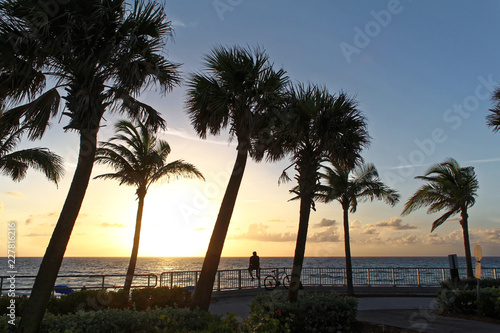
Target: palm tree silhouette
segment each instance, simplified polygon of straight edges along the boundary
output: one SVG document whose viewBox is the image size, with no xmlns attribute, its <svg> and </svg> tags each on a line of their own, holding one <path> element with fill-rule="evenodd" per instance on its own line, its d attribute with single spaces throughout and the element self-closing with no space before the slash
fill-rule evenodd
<svg viewBox="0 0 500 333">
<path fill-rule="evenodd" d="M 24 332 L 36 332 L 46 308 L 91 176 L 97 142 L 97 134 L 105 111 L 114 111 L 142 121 L 150 128 L 165 127 L 165 122 L 157 111 L 136 99 L 142 90 L 154 84 L 164 93 L 179 83 L 178 66 L 165 59 L 161 54 L 166 40 L 172 33 L 171 23 L 166 19 L 163 7 L 156 2 L 136 0 L 128 4 L 124 1 L 104 0 L 69 1 L 59 4 L 48 13 L 46 3 L 28 0 L 13 0 L 0 3 L 0 39 L 3 45 L 9 45 L 2 49 L 0 76 L 0 96 L 13 103 L 19 104 L 27 100 L 27 104 L 15 107 L 4 114 L 5 120 L 10 123 L 18 123 L 24 120 L 32 124 L 27 134 L 31 139 L 43 136 L 50 119 L 59 115 L 61 98 L 65 101 L 64 115 L 70 120 L 64 129 L 75 131 L 79 134 L 80 141 L 78 161 L 70 188 L 37 275 L 30 298 L 21 319 L 20 330 Z M 61 97 L 58 90 L 64 88 L 65 95 Z M 55 85 L 47 88 L 47 83 Z"/>
<path fill-rule="evenodd" d="M 495 103 L 495 105 L 492 109 L 488 110 L 491 112 L 486 116 L 487 124 L 488 126 L 493 128 L 493 132 L 498 132 L 500 129 L 500 88 L 497 88 L 494 92 L 492 99 Z"/>
<path fill-rule="evenodd" d="M 178 160 L 169 163 L 165 163 L 171 151 L 169 144 L 165 141 L 157 138 L 145 125 L 140 123 L 137 127 L 128 121 L 120 121 L 115 125 L 116 135 L 107 142 L 101 143 L 97 150 L 95 159 L 97 163 L 108 165 L 115 169 L 116 173 L 109 173 L 96 176 L 95 178 L 110 179 L 116 180 L 125 185 L 135 186 L 138 200 L 138 206 L 133 246 L 124 286 L 124 290 L 129 294 L 133 278 L 137 260 L 145 196 L 149 188 L 153 183 L 181 178 L 199 178 L 204 180 L 203 176 L 194 165 Z"/>
<path fill-rule="evenodd" d="M 321 162 L 327 157 L 335 161 L 340 161 L 348 165 L 352 165 L 361 159 L 360 152 L 369 142 L 369 136 L 366 127 L 366 119 L 358 109 L 355 101 L 344 93 L 332 95 L 324 88 L 313 85 L 300 85 L 290 89 L 289 99 L 281 117 L 281 123 L 277 120 L 278 128 L 275 135 L 280 138 L 276 144 L 290 154 L 292 163 L 282 174 L 280 181 L 292 180 L 287 175 L 286 170 L 294 166 L 296 173 L 297 186 L 291 190 L 300 200 L 300 210 L 299 225 L 288 298 L 292 302 L 297 300 L 301 274 L 304 257 L 310 213 L 311 208 L 315 209 L 314 200 L 320 189 L 320 174 Z"/>
<path fill-rule="evenodd" d="M 26 176 L 28 168 L 33 168 L 44 173 L 47 178 L 57 184 L 63 174 L 63 165 L 62 158 L 58 155 L 49 151 L 47 148 L 34 148 L 19 150 L 14 150 L 19 143 L 23 134 L 30 129 L 28 126 L 22 126 L 16 129 L 12 129 L 9 133 L 6 128 L 0 129 L 0 172 L 5 175 L 9 176 L 13 181 L 20 181 Z"/>
<path fill-rule="evenodd" d="M 260 145 L 255 143 L 255 139 L 264 128 L 259 120 L 260 116 L 269 112 L 279 105 L 281 96 L 288 80 L 283 70 L 275 71 L 269 61 L 269 57 L 262 50 L 237 47 L 224 47 L 220 46 L 213 49 L 211 53 L 205 56 L 204 61 L 205 73 L 191 75 L 188 82 L 188 91 L 187 110 L 194 128 L 201 138 L 206 138 L 207 134 L 217 135 L 228 126 L 230 135 L 237 138 L 237 157 L 218 215 L 203 264 L 201 273 L 194 294 L 191 307 L 208 310 L 215 277 L 227 232 L 246 164 L 248 155 L 258 161 L 263 157 L 257 150 L 266 148 L 266 144 Z"/>
<path fill-rule="evenodd" d="M 467 271 L 467 277 L 473 277 L 472 263 L 470 247 L 468 224 L 468 215 L 467 210 L 475 204 L 475 200 L 479 186 L 477 178 L 473 167 L 461 167 L 455 159 L 450 158 L 444 162 L 431 166 L 423 176 L 414 177 L 428 182 L 420 187 L 406 203 L 402 215 L 406 215 L 419 208 L 425 206 L 429 206 L 427 213 L 432 213 L 446 210 L 446 213 L 433 222 L 431 232 L 444 223 L 447 219 L 456 214 L 460 213 L 461 217 L 460 223 L 462 227 L 463 233 L 465 252 Z"/>
<path fill-rule="evenodd" d="M 387 203 L 393 206 L 399 201 L 399 194 L 394 190 L 383 184 L 374 165 L 372 164 L 362 164 L 355 167 L 354 169 L 333 161 L 332 168 L 324 166 L 326 173 L 321 176 L 327 183 L 321 186 L 319 200 L 326 203 L 336 200 L 341 204 L 343 211 L 344 239 L 345 244 L 347 287 L 347 294 L 354 295 L 349 230 L 349 222 L 348 218 L 349 212 L 355 213 L 357 208 L 358 200 L 383 200 Z"/>
</svg>

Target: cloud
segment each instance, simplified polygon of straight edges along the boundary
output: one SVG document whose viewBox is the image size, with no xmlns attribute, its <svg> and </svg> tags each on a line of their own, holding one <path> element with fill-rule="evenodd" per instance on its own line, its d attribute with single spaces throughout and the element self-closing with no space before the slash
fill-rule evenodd
<svg viewBox="0 0 500 333">
<path fill-rule="evenodd" d="M 109 228 L 107 227 L 114 228 L 127 228 L 127 226 L 123 224 L 115 223 L 112 224 L 108 223 L 101 223 L 100 226 L 104 228 Z"/>
<path fill-rule="evenodd" d="M 230 239 L 242 239 L 255 240 L 267 242 L 287 242 L 296 240 L 296 234 L 288 232 L 282 233 L 273 233 L 266 231 L 269 227 L 260 223 L 258 224 L 251 224 L 249 227 L 247 232 L 230 237 Z"/>
<path fill-rule="evenodd" d="M 349 223 L 349 228 L 352 229 L 357 229 L 361 228 L 362 225 L 360 221 L 356 220 L 353 221 Z"/>
<path fill-rule="evenodd" d="M 186 24 L 183 22 L 179 20 L 172 20 L 171 22 L 172 26 L 177 27 L 186 27 Z"/>
<path fill-rule="evenodd" d="M 332 226 L 336 224 L 336 220 L 334 220 L 323 218 L 320 222 L 313 225 L 314 228 L 325 227 L 327 227 Z"/>
<path fill-rule="evenodd" d="M 7 196 L 8 195 L 12 197 L 16 197 L 21 198 L 26 196 L 23 193 L 15 191 L 11 191 L 13 192 L 7 192 Z"/>
<path fill-rule="evenodd" d="M 194 231 L 203 231 L 207 229 L 205 228 L 201 228 L 203 227 L 194 229 Z"/>
<path fill-rule="evenodd" d="M 34 233 L 30 233 L 23 236 L 26 237 L 45 237 L 50 236 L 50 234 Z"/>
<path fill-rule="evenodd" d="M 338 242 L 342 240 L 337 228 L 338 227 L 332 226 L 323 231 L 314 233 L 314 234 L 308 237 L 308 242 Z"/>
<path fill-rule="evenodd" d="M 56 212 L 48 212 L 50 213 L 42 214 L 38 214 L 32 215 L 34 214 L 29 215 L 29 217 L 25 220 L 25 224 L 28 225 L 32 224 L 35 220 L 36 219 L 47 219 L 51 218 L 56 217 Z"/>
<path fill-rule="evenodd" d="M 477 230 L 475 229 L 470 231 L 471 237 L 472 238 L 477 237 L 482 239 L 488 242 L 492 242 L 495 243 L 500 242 L 500 228 L 493 228 L 495 229 L 487 230 Z"/>
<path fill-rule="evenodd" d="M 388 227 L 392 229 L 393 230 L 402 230 L 417 229 L 417 227 L 413 226 L 408 223 L 404 224 L 402 224 L 402 220 L 396 217 L 395 217 L 387 221 L 377 222 L 375 226 L 380 227 Z"/>
<path fill-rule="evenodd" d="M 373 235 L 377 235 L 378 233 L 378 232 L 374 226 L 372 225 L 366 225 L 364 229 L 363 234 Z"/>
<path fill-rule="evenodd" d="M 286 220 L 280 219 L 270 219 L 265 222 L 277 222 L 281 223 L 282 222 L 286 222 Z"/>
<path fill-rule="evenodd" d="M 408 236 L 400 238 L 388 238 L 385 242 L 392 245 L 396 245 L 400 246 L 414 244 L 419 243 L 419 240 L 417 236 L 415 235 L 408 235 Z"/>
</svg>

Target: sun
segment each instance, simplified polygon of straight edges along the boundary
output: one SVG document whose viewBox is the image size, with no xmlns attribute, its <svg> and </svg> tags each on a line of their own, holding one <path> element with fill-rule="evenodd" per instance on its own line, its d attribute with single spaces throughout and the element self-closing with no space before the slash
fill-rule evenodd
<svg viewBox="0 0 500 333">
<path fill-rule="evenodd" d="M 143 216 L 139 249 L 139 256 L 169 257 L 190 256 L 204 256 L 207 248 L 213 226 L 215 222 L 216 207 L 212 201 L 199 195 L 197 187 L 189 183 L 190 187 L 178 182 L 150 189 L 146 197 Z"/>
</svg>

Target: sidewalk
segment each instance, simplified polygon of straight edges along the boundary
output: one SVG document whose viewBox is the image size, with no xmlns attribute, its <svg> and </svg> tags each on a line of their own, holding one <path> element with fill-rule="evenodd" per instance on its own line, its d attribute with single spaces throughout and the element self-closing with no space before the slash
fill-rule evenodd
<svg viewBox="0 0 500 333">
<path fill-rule="evenodd" d="M 437 309 L 437 304 L 433 297 L 360 297 L 358 308 L 358 320 L 407 329 L 418 332 L 426 332 L 430 333 L 439 332 L 465 332 L 484 333 L 500 332 L 500 325 L 469 320 L 440 316 L 434 313 L 433 310 Z M 238 321 L 246 318 L 249 314 L 251 301 L 255 295 L 250 295 L 246 295 L 229 297 L 216 297 L 210 307 L 210 313 L 225 315 L 227 313 L 232 313 L 237 315 Z"/>
</svg>

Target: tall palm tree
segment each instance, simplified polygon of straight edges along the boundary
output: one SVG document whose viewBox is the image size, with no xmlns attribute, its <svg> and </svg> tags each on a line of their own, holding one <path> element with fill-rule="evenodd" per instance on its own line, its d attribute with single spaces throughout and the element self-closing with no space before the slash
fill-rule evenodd
<svg viewBox="0 0 500 333">
<path fill-rule="evenodd" d="M 0 3 L 0 43 L 10 47 L 3 48 L 0 57 L 0 99 L 17 104 L 27 100 L 27 104 L 18 106 L 4 113 L 4 120 L 10 124 L 30 121 L 29 139 L 43 136 L 50 119 L 59 115 L 61 98 L 65 101 L 63 116 L 69 117 L 65 129 L 78 132 L 80 140 L 78 161 L 69 191 L 43 259 L 20 324 L 22 332 L 35 332 L 42 319 L 91 176 L 97 142 L 97 134 L 105 111 L 114 111 L 125 114 L 132 119 L 138 119 L 151 128 L 165 127 L 165 122 L 157 111 L 136 99 L 142 90 L 155 84 L 164 94 L 179 82 L 178 66 L 166 60 L 162 54 L 166 39 L 172 35 L 171 23 L 166 19 L 163 7 L 157 3 L 137 0 L 131 3 L 124 0 L 95 0 L 58 2 L 56 6 L 47 6 L 45 2 L 34 0 L 7 0 Z M 65 95 L 59 95 L 62 88 Z"/>
<path fill-rule="evenodd" d="M 99 175 L 94 178 L 113 179 L 125 185 L 135 186 L 138 200 L 138 206 L 133 246 L 124 286 L 124 290 L 129 294 L 133 278 L 137 260 L 145 196 L 150 186 L 154 183 L 164 180 L 168 181 L 172 178 L 204 178 L 200 171 L 193 165 L 180 160 L 166 163 L 167 158 L 171 151 L 169 144 L 165 141 L 157 138 L 154 133 L 141 123 L 136 128 L 130 121 L 120 121 L 115 125 L 116 135 L 107 142 L 101 143 L 97 150 L 95 159 L 97 163 L 108 165 L 114 168 L 117 172 Z"/>
<path fill-rule="evenodd" d="M 357 107 L 357 102 L 342 92 L 337 95 L 332 95 L 324 88 L 312 85 L 305 86 L 291 87 L 287 105 L 282 116 L 282 121 L 276 132 L 276 136 L 280 138 L 277 142 L 279 146 L 290 154 L 292 163 L 282 174 L 281 181 L 291 180 L 285 171 L 293 166 L 296 172 L 295 178 L 298 184 L 291 192 L 295 193 L 300 200 L 300 212 L 298 232 L 288 299 L 293 302 L 297 300 L 301 274 L 304 257 L 310 213 L 311 208 L 315 209 L 314 201 L 320 189 L 320 174 L 321 162 L 327 157 L 333 160 L 349 165 L 354 165 L 357 161 L 361 160 L 360 153 L 363 148 L 368 145 L 370 139 L 367 130 L 365 117 Z"/>
<path fill-rule="evenodd" d="M 255 139 L 263 128 L 257 124 L 263 125 L 258 119 L 261 115 L 269 112 L 278 106 L 288 80 L 283 70 L 274 70 L 267 54 L 259 49 L 253 49 L 238 47 L 224 47 L 220 46 L 213 49 L 204 59 L 204 73 L 192 74 L 188 80 L 187 110 L 194 128 L 201 138 L 206 138 L 207 134 L 218 135 L 224 129 L 229 127 L 230 136 L 237 138 L 237 155 L 235 164 L 223 198 L 203 264 L 201 274 L 194 293 L 191 307 L 208 310 L 213 286 L 221 254 L 247 160 L 248 154 L 257 161 L 263 157 L 256 152 L 261 147 L 265 148 L 266 144 L 258 146 Z"/>
<path fill-rule="evenodd" d="M 322 175 L 327 184 L 321 186 L 320 196 L 320 200 L 326 203 L 336 200 L 341 204 L 343 211 L 343 217 L 346 267 L 347 285 L 347 294 L 354 295 L 352 272 L 349 229 L 349 222 L 348 218 L 349 212 L 353 213 L 356 212 L 358 200 L 383 200 L 387 203 L 393 206 L 399 201 L 399 195 L 396 190 L 391 189 L 382 182 L 374 165 L 372 164 L 361 164 L 354 168 L 348 167 L 333 161 L 332 164 L 333 168 L 324 166 L 326 173 Z"/>
<path fill-rule="evenodd" d="M 465 252 L 467 271 L 467 277 L 473 277 L 472 263 L 470 247 L 468 224 L 468 215 L 467 210 L 475 204 L 475 200 L 479 186 L 477 178 L 473 167 L 461 167 L 455 159 L 450 158 L 443 162 L 432 166 L 427 171 L 424 176 L 417 176 L 416 179 L 426 180 L 426 184 L 420 187 L 406 203 L 402 215 L 406 215 L 419 208 L 425 206 L 429 206 L 427 213 L 432 213 L 446 210 L 446 213 L 434 221 L 432 225 L 431 232 L 433 231 L 452 216 L 460 213 L 461 217 L 460 223 L 462 227 L 463 233 Z"/>
<path fill-rule="evenodd" d="M 44 173 L 47 178 L 57 184 L 63 174 L 63 165 L 62 158 L 58 155 L 49 151 L 47 148 L 34 148 L 19 150 L 14 150 L 19 143 L 22 135 L 29 129 L 27 126 L 22 126 L 9 132 L 6 129 L 0 130 L 0 173 L 7 175 L 14 181 L 20 181 L 26 176 L 28 168 L 34 168 Z"/>
<path fill-rule="evenodd" d="M 495 103 L 495 104 L 494 108 L 490 109 L 490 113 L 486 117 L 488 127 L 492 127 L 494 132 L 498 132 L 500 129 L 500 87 L 495 90 L 495 91 L 492 98 Z"/>
</svg>

